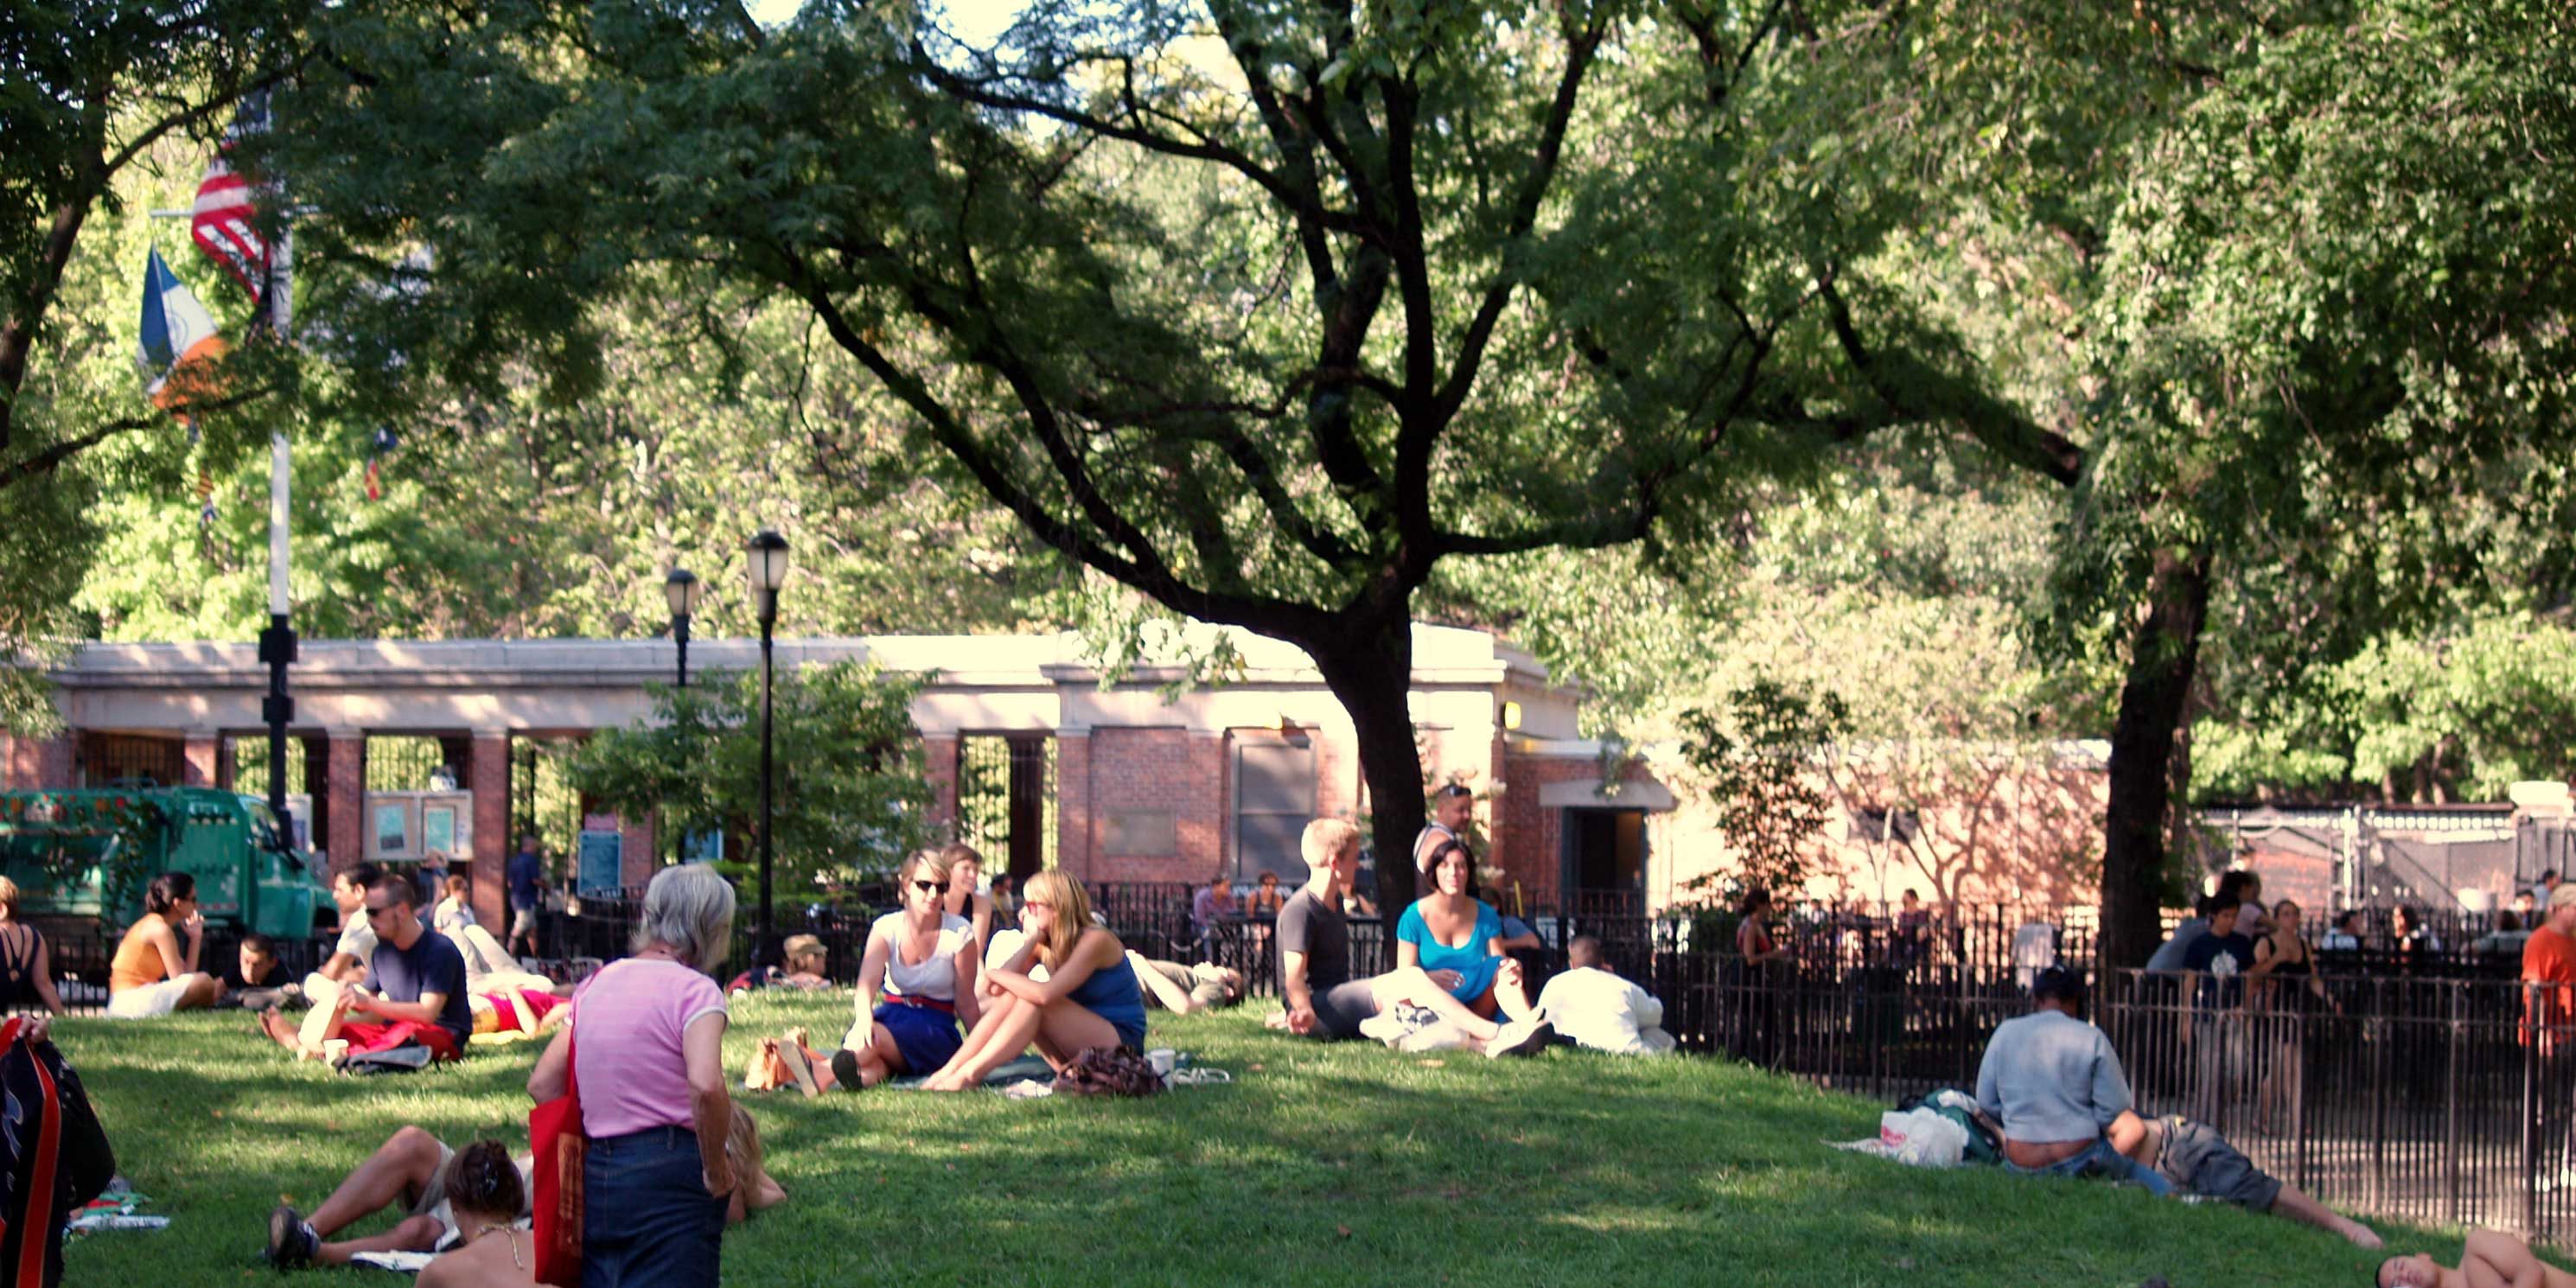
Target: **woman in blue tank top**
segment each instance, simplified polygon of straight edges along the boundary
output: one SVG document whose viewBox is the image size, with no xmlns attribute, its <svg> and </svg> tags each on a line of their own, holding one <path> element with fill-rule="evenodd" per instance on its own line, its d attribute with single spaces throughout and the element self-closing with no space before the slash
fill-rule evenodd
<svg viewBox="0 0 2576 1288">
<path fill-rule="evenodd" d="M 1142 991 L 1122 943 L 1107 930 L 1093 924 L 1088 899 L 1080 885 L 1059 871 L 1043 871 L 1029 878 L 1022 901 L 1023 946 L 1008 962 L 984 974 L 984 1014 L 955 1055 L 923 1084 L 925 1089 L 956 1091 L 978 1087 L 991 1071 L 1033 1045 L 1058 1070 L 1086 1048 L 1116 1046 L 1140 1051 L 1146 1030 Z M 1049 977 L 1041 983 L 1028 974 L 1033 966 L 1045 965 Z"/>
<path fill-rule="evenodd" d="M 1518 1021 L 1533 1014 L 1518 964 L 1499 948 L 1503 933 L 1499 912 L 1474 897 L 1474 857 L 1462 846 L 1452 846 L 1441 849 L 1431 871 L 1435 888 L 1402 913 L 1397 930 L 1399 967 L 1420 967 L 1478 1014 L 1490 1018 L 1500 1011 Z"/>
</svg>

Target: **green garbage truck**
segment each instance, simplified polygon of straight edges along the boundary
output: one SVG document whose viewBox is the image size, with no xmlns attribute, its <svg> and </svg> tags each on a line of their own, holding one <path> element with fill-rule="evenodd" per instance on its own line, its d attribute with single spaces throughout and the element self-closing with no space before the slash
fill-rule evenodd
<svg viewBox="0 0 2576 1288">
<path fill-rule="evenodd" d="M 159 872 L 180 871 L 195 877 L 201 913 L 211 926 L 300 940 L 313 933 L 319 911 L 333 909 L 309 855 L 292 847 L 265 801 L 211 787 L 0 791 L 0 871 L 19 888 L 21 913 L 35 919 L 92 918 L 118 928 L 141 917 L 144 888 Z"/>
</svg>

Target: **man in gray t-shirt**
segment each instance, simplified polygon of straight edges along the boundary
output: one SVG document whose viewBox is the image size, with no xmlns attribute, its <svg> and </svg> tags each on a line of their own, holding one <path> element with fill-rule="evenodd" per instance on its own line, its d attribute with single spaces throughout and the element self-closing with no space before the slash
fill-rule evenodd
<svg viewBox="0 0 2576 1288">
<path fill-rule="evenodd" d="M 1354 825 L 1339 819 L 1318 819 L 1308 825 L 1300 844 L 1311 873 L 1307 884 L 1280 910 L 1275 925 L 1283 1008 L 1269 1023 L 1297 1034 L 1329 1038 L 1358 1037 L 1361 1023 L 1399 1002 L 1425 1007 L 1456 1028 L 1469 1047 L 1491 1056 L 1531 1053 L 1545 1048 L 1554 1032 L 1543 1019 L 1502 1023 L 1477 1015 L 1415 966 L 1367 979 L 1350 979 L 1347 921 L 1341 909 L 1341 893 L 1356 875 L 1361 838 Z"/>
</svg>

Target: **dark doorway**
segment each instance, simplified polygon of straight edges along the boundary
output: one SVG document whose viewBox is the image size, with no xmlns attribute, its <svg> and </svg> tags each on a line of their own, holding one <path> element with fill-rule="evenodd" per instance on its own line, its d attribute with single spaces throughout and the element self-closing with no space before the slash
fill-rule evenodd
<svg viewBox="0 0 2576 1288">
<path fill-rule="evenodd" d="M 1644 906 L 1646 853 L 1645 812 L 1638 809 L 1568 808 L 1561 811 L 1561 881 L 1568 912 L 1578 915 L 1640 915 Z"/>
<path fill-rule="evenodd" d="M 959 754 L 959 838 L 986 856 L 988 867 L 1007 872 L 1022 884 L 1031 875 L 1053 865 L 1057 821 L 1054 785 L 1055 739 L 1042 733 L 999 736 L 969 736 L 961 739 Z"/>
</svg>

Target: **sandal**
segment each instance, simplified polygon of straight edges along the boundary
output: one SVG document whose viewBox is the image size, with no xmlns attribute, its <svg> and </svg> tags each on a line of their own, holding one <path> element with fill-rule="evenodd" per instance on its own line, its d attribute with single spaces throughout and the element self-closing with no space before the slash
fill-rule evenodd
<svg viewBox="0 0 2576 1288">
<path fill-rule="evenodd" d="M 802 1044 L 782 1041 L 777 1048 L 778 1059 L 799 1090 L 809 1098 L 820 1097 L 821 1089 Z"/>
<path fill-rule="evenodd" d="M 1228 1071 L 1211 1067 L 1190 1066 L 1175 1069 L 1164 1078 L 1167 1085 L 1184 1086 L 1232 1084 L 1233 1079 Z"/>
</svg>

